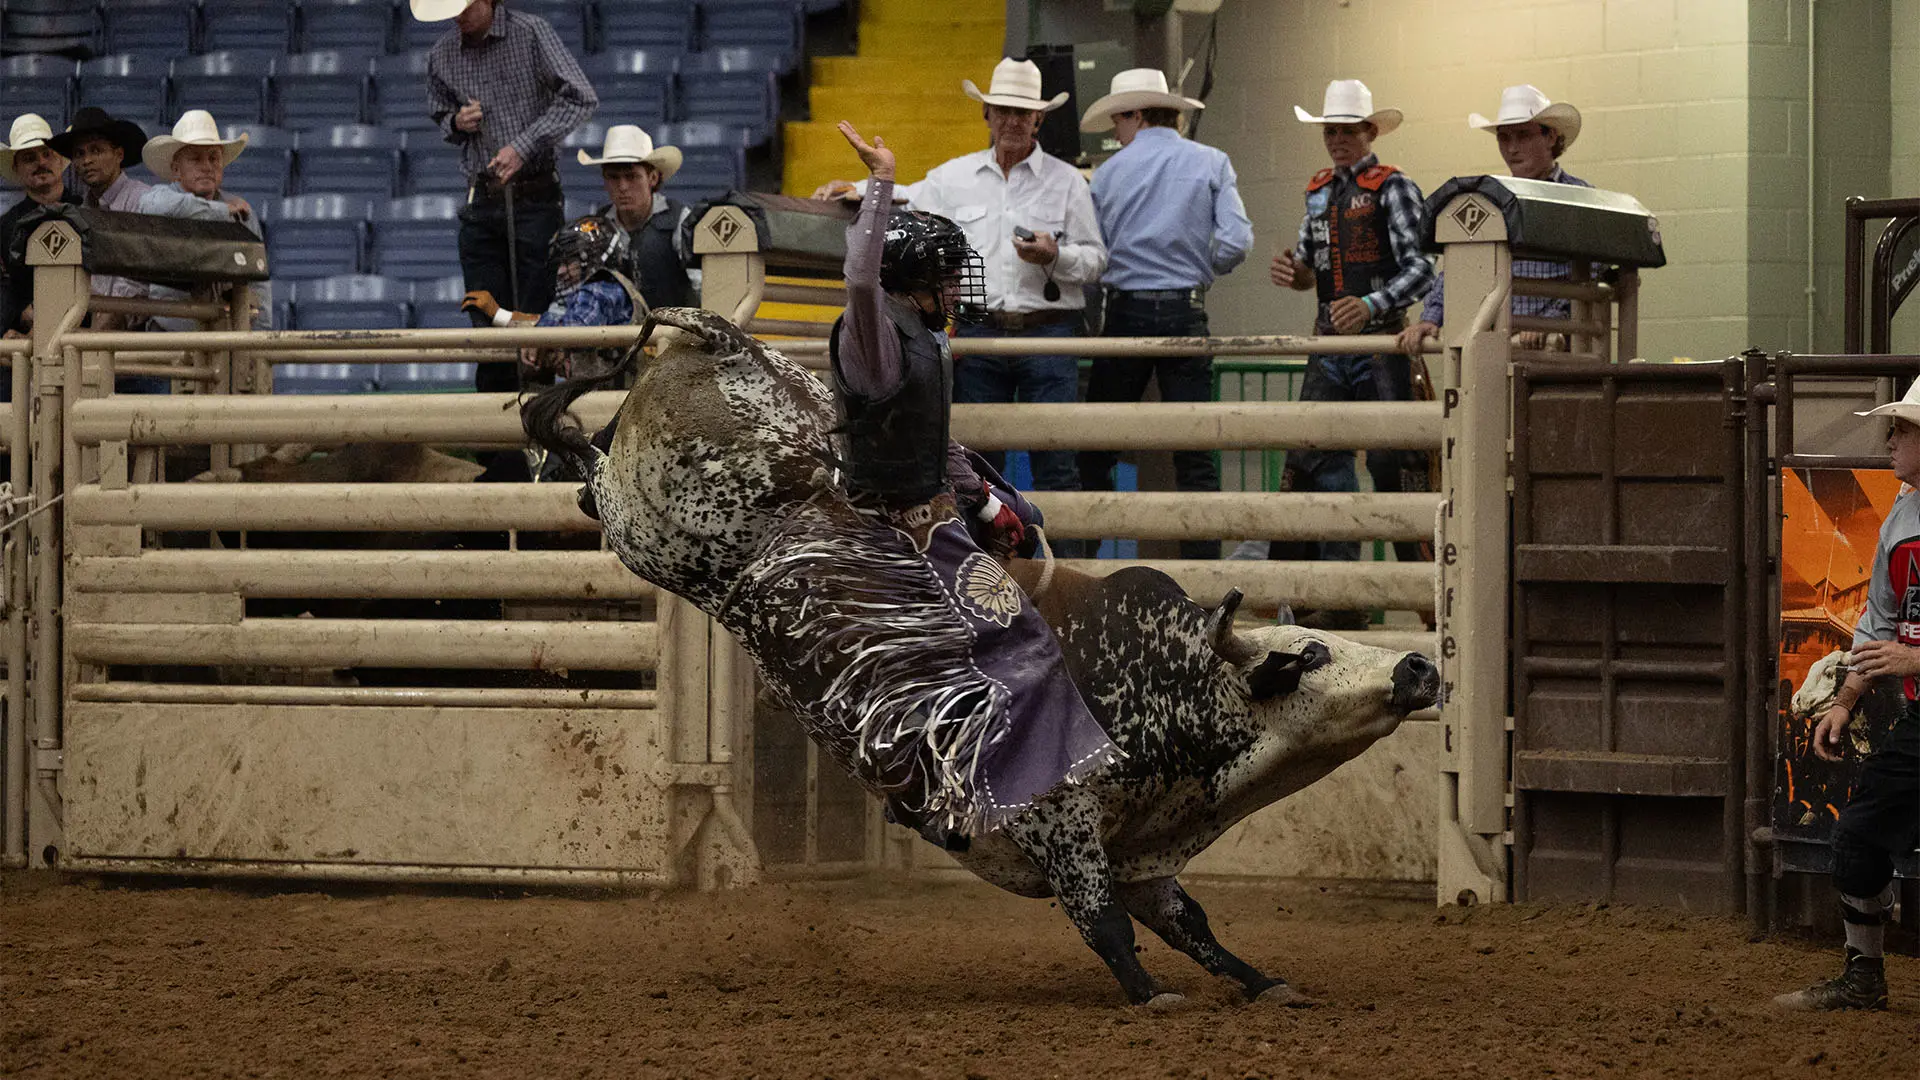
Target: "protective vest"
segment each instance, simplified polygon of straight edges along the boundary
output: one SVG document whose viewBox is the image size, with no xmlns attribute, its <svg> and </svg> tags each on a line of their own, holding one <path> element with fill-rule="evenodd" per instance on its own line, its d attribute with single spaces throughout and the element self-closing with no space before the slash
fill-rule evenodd
<svg viewBox="0 0 1920 1080">
<path fill-rule="evenodd" d="M 637 286 L 651 307 L 699 306 L 676 242 L 676 237 L 685 209 L 684 204 L 665 198 L 666 209 L 650 216 L 640 228 L 630 231 L 628 255 L 622 270 Z M 609 206 L 606 216 L 614 217 Z"/>
<path fill-rule="evenodd" d="M 1894 613 L 1895 641 L 1908 646 L 1920 646 L 1920 537 L 1910 537 L 1893 544 L 1889 550 L 1887 566 L 1892 594 L 1896 607 Z M 1906 675 L 1901 683 L 1905 698 L 1910 703 L 1920 699 L 1920 679 Z"/>
<path fill-rule="evenodd" d="M 1383 186 L 1399 170 L 1394 166 L 1376 165 L 1355 176 L 1340 178 L 1333 169 L 1323 169 L 1312 178 L 1307 187 L 1309 235 L 1323 323 L 1325 306 L 1338 297 L 1362 297 L 1383 287 L 1400 270 L 1392 249 L 1389 212 L 1379 194 Z M 1395 313 L 1381 313 L 1395 319 Z"/>
<path fill-rule="evenodd" d="M 598 376 L 616 367 L 628 351 L 624 348 L 570 350 L 568 377 L 573 378 Z M 627 295 L 632 305 L 630 323 L 635 326 L 643 323 L 650 307 L 631 279 L 619 270 L 604 268 L 594 274 L 595 279 L 603 276 L 618 284 Z"/>
<path fill-rule="evenodd" d="M 928 329 L 913 306 L 888 296 L 885 309 L 899 336 L 904 370 L 902 383 L 884 398 L 865 398 L 849 388 L 843 376 L 839 331 L 845 315 L 835 321 L 829 341 L 841 420 L 836 432 L 844 439 L 843 467 L 848 485 L 854 492 L 875 495 L 892 507 L 906 507 L 921 504 L 946 490 L 952 372 L 951 352 L 946 335 Z"/>
</svg>

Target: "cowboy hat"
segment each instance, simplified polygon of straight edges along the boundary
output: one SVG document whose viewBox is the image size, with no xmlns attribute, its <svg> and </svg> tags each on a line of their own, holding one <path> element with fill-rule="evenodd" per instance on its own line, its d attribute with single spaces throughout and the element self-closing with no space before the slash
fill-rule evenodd
<svg viewBox="0 0 1920 1080">
<path fill-rule="evenodd" d="M 172 162 L 178 150 L 186 146 L 217 146 L 222 148 L 222 165 L 229 164 L 239 156 L 247 144 L 249 136 L 244 132 L 232 139 L 221 139 L 218 125 L 207 111 L 195 109 L 183 114 L 173 128 L 171 134 L 156 137 L 148 141 L 142 151 L 142 159 L 150 170 L 163 180 L 173 180 Z"/>
<path fill-rule="evenodd" d="M 15 119 L 10 130 L 7 142 L 0 145 L 0 177 L 14 184 L 22 183 L 13 166 L 14 156 L 16 152 L 47 144 L 53 135 L 50 126 L 39 114 L 25 113 Z"/>
<path fill-rule="evenodd" d="M 1569 104 L 1552 102 L 1535 86 L 1523 84 L 1504 88 L 1496 119 L 1489 119 L 1477 113 L 1470 114 L 1467 121 L 1470 128 L 1485 130 L 1513 124 L 1536 123 L 1549 127 L 1564 138 L 1564 146 L 1570 147 L 1577 138 L 1581 128 L 1581 116 L 1577 108 Z"/>
<path fill-rule="evenodd" d="M 1067 92 L 1060 92 L 1050 99 L 1041 99 L 1042 78 L 1039 68 L 1031 61 L 1003 58 L 995 67 L 988 91 L 983 95 L 971 80 L 962 79 L 962 89 L 967 96 L 984 104 L 1049 113 L 1065 104 L 1069 96 Z"/>
<path fill-rule="evenodd" d="M 1920 425 L 1920 378 L 1910 385 L 1902 400 L 1881 405 L 1869 410 L 1856 412 L 1855 415 L 1863 417 L 1888 416 Z"/>
<path fill-rule="evenodd" d="M 1376 129 L 1376 137 L 1388 134 L 1398 128 L 1404 116 L 1399 109 L 1374 110 L 1372 94 L 1369 88 L 1360 80 L 1335 80 L 1330 82 L 1324 95 L 1322 115 L 1314 116 L 1298 105 L 1293 107 L 1299 122 L 1313 124 L 1344 123 L 1372 123 Z"/>
<path fill-rule="evenodd" d="M 441 21 L 456 17 L 475 0 L 410 0 L 410 10 L 415 19 L 425 22 Z"/>
<path fill-rule="evenodd" d="M 599 158 L 592 157 L 583 149 L 577 150 L 577 159 L 582 165 L 593 166 L 634 163 L 651 165 L 659 171 L 662 185 L 674 175 L 682 166 L 683 156 L 679 148 L 672 146 L 655 147 L 647 132 L 635 125 L 616 125 L 607 129 L 602 154 Z"/>
<path fill-rule="evenodd" d="M 47 144 L 69 159 L 75 158 L 75 146 L 86 137 L 97 137 L 105 139 L 122 150 L 122 167 L 129 167 L 138 161 L 147 139 L 142 128 L 133 122 L 114 118 L 104 110 L 94 106 L 80 108 L 67 130 L 46 140 Z"/>
<path fill-rule="evenodd" d="M 1109 93 L 1095 101 L 1085 112 L 1080 127 L 1083 132 L 1105 131 L 1114 127 L 1113 114 L 1142 109 L 1165 108 L 1188 112 L 1204 108 L 1203 102 L 1170 93 L 1165 73 L 1156 68 L 1135 68 L 1116 73 L 1112 78 Z"/>
</svg>

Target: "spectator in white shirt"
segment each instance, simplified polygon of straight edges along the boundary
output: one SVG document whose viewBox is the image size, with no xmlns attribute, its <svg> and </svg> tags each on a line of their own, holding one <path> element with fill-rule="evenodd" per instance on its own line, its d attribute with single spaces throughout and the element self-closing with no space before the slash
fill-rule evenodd
<svg viewBox="0 0 1920 1080">
<path fill-rule="evenodd" d="M 963 92 L 981 103 L 992 146 L 934 167 L 921 182 L 898 189 L 912 207 L 954 219 L 984 261 L 989 318 L 985 325 L 960 327 L 959 336 L 1079 336 L 1085 302 L 1083 287 L 1098 282 L 1108 261 L 1088 185 L 1077 169 L 1040 149 L 1036 137 L 1043 115 L 1065 104 L 1067 93 L 1041 99 L 1041 75 L 1035 63 L 1007 58 L 998 63 L 986 94 L 964 79 Z M 1020 357 L 967 357 L 956 365 L 954 399 L 957 403 L 1074 402 L 1079 398 L 1078 359 L 1070 354 Z M 1077 490 L 1080 484 L 1074 451 L 1031 451 L 1034 487 L 1041 490 Z M 835 180 L 814 193 L 818 198 L 857 198 L 861 187 Z M 1080 555 L 1078 544 L 1054 542 L 1056 554 Z M 997 470 L 1004 468 L 1004 453 L 983 453 Z"/>
</svg>

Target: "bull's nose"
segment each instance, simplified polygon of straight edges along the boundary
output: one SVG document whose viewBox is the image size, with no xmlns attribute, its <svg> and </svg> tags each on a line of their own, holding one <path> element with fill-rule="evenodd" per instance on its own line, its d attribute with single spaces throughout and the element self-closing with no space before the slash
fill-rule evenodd
<svg viewBox="0 0 1920 1080">
<path fill-rule="evenodd" d="M 1397 709 L 1409 712 L 1435 705 L 1439 701 L 1440 681 L 1438 669 L 1428 658 L 1418 653 L 1408 653 L 1396 666 L 1393 673 L 1392 705 Z"/>
</svg>

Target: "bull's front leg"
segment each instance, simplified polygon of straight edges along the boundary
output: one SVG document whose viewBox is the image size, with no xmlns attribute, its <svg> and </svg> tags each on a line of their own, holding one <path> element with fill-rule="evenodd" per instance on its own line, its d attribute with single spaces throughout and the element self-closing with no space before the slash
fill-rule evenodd
<svg viewBox="0 0 1920 1080">
<path fill-rule="evenodd" d="M 1213 934 L 1203 908 L 1171 877 L 1117 885 L 1116 892 L 1129 913 L 1171 946 L 1192 958 L 1211 974 L 1231 978 L 1240 983 L 1248 1000 L 1293 1006 L 1310 1004 L 1309 1000 L 1281 979 L 1269 977 L 1221 946 Z"/>
<path fill-rule="evenodd" d="M 1100 808 L 1096 799 L 1083 787 L 1069 787 L 1053 792 L 1004 827 L 1004 833 L 1044 875 L 1064 910 L 1090 948 L 1110 967 L 1131 1004 L 1169 1007 L 1183 1000 L 1179 994 L 1161 993 L 1138 959 L 1132 922 L 1114 893 L 1110 867 L 1099 837 Z"/>
</svg>

